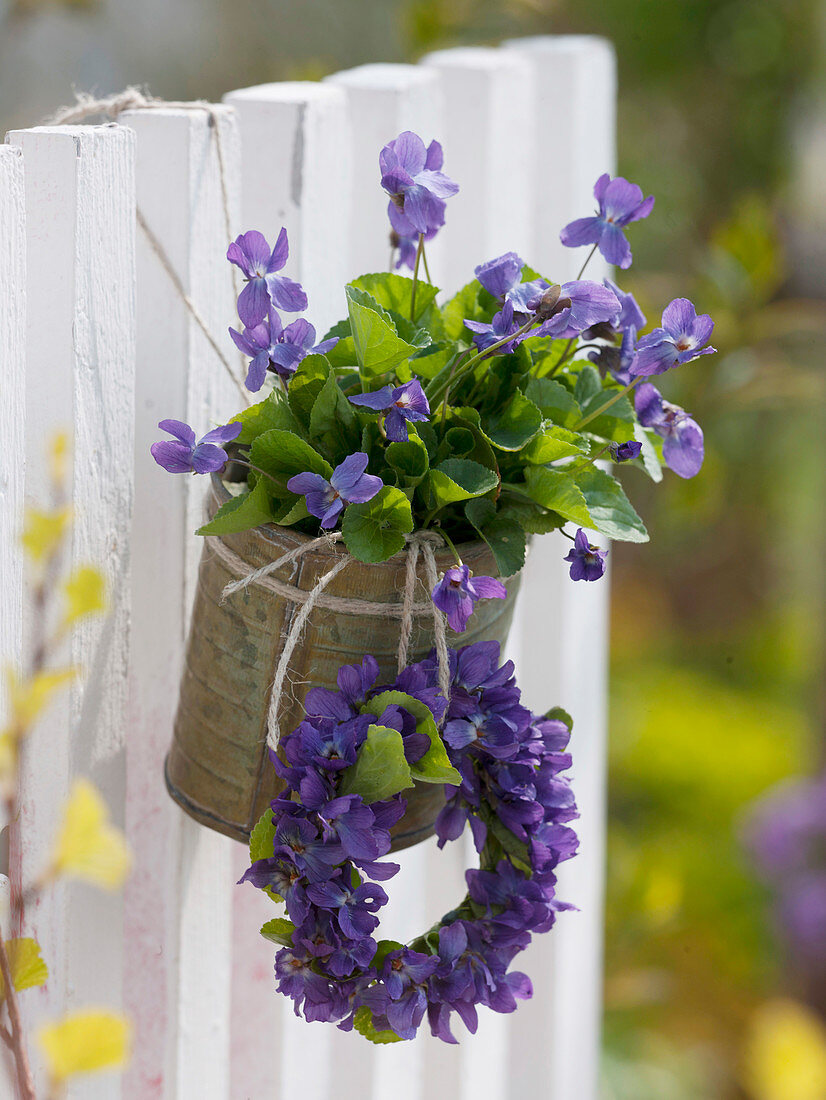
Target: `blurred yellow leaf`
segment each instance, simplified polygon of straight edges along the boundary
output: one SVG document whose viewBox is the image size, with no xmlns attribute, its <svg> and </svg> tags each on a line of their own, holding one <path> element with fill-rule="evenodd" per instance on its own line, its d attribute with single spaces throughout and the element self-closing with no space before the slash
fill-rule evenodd
<svg viewBox="0 0 826 1100">
<path fill-rule="evenodd" d="M 54 484 L 60 487 L 64 486 L 67 479 L 68 461 L 70 454 L 70 442 L 68 432 L 58 432 L 52 438 L 49 450 L 49 470 L 51 479 Z"/>
<path fill-rule="evenodd" d="M 73 1075 L 122 1066 L 128 1058 L 131 1035 L 131 1029 L 128 1019 L 120 1014 L 104 1010 L 82 1010 L 69 1014 L 55 1023 L 38 1028 L 38 1039 L 47 1061 L 51 1077 L 57 1083 Z"/>
<path fill-rule="evenodd" d="M 7 678 L 12 720 L 8 732 L 13 733 L 15 729 L 27 730 L 36 720 L 55 694 L 75 677 L 77 671 L 72 667 L 44 670 L 28 680 L 19 680 L 14 670 L 8 669 Z"/>
<path fill-rule="evenodd" d="M 6 939 L 5 948 L 8 956 L 13 986 L 18 991 L 43 985 L 48 977 L 48 969 L 40 953 L 40 946 L 32 937 Z M 0 971 L 0 1001 L 5 998 L 5 984 Z"/>
<path fill-rule="evenodd" d="M 56 551 L 69 528 L 72 512 L 71 507 L 67 506 L 53 511 L 43 511 L 32 508 L 26 510 L 23 532 L 21 538 L 24 549 L 31 560 L 39 564 L 44 562 Z"/>
<path fill-rule="evenodd" d="M 64 810 L 63 822 L 52 861 L 52 873 L 83 879 L 105 889 L 116 889 L 121 886 L 129 871 L 130 855 L 123 833 L 109 822 L 107 807 L 97 789 L 85 778 L 75 780 Z"/>
<path fill-rule="evenodd" d="M 802 1005 L 788 999 L 775 999 L 761 1006 L 752 1018 L 744 1052 L 744 1083 L 752 1100 L 826 1100 L 826 1029 L 818 1017 Z"/>
<path fill-rule="evenodd" d="M 82 617 L 105 610 L 106 604 L 105 581 L 101 573 L 93 567 L 85 566 L 77 568 L 62 586 L 66 603 L 63 621 L 63 626 L 68 627 Z"/>
</svg>

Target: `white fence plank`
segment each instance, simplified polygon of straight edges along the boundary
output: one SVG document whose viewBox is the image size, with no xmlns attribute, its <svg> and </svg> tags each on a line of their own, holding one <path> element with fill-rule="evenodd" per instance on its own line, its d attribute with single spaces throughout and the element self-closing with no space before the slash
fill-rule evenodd
<svg viewBox="0 0 826 1100">
<path fill-rule="evenodd" d="M 30 743 L 23 779 L 21 866 L 27 881 L 41 870 L 72 775 L 87 774 L 103 791 L 116 822 L 123 822 L 125 678 L 129 640 L 129 533 L 132 499 L 134 328 L 134 136 L 114 126 L 16 131 L 8 139 L 24 151 L 29 299 L 40 307 L 29 311 L 27 330 L 27 498 L 35 504 L 47 500 L 44 448 L 55 430 L 74 430 L 74 455 L 71 487 L 76 515 L 68 567 L 90 562 L 103 569 L 110 587 L 110 609 L 104 617 L 81 625 L 72 636 L 69 656 L 83 671 L 83 681 L 47 714 Z M 77 886 L 50 891 L 32 915 L 34 932 L 44 945 L 52 976 L 39 1002 L 50 1013 L 90 1001 L 118 1005 L 121 998 L 120 978 L 122 899 Z M 118 1083 L 89 1081 L 71 1088 L 71 1097 L 118 1096 Z"/>
<path fill-rule="evenodd" d="M 127 959 L 127 1001 L 137 1023 L 138 1044 L 125 1095 L 131 1098 L 222 1100 L 229 1096 L 229 1016 L 232 957 L 230 919 L 234 842 L 194 823 L 171 802 L 164 788 L 162 767 L 171 736 L 186 630 L 201 543 L 192 533 L 199 523 L 205 485 L 203 479 L 175 477 L 158 468 L 149 455 L 150 442 L 163 436 L 156 423 L 165 416 L 189 421 L 199 435 L 238 410 L 238 392 L 176 291 L 145 234 L 140 233 L 138 257 L 139 310 L 136 443 L 135 588 L 134 653 L 131 675 L 127 825 L 138 868 L 128 888 L 128 935 L 142 946 Z M 120 119 L 137 133 L 137 181 L 139 209 L 218 343 L 227 348 L 234 298 L 231 270 L 224 257 L 228 243 L 214 130 L 206 111 L 162 109 L 124 113 Z M 237 231 L 238 185 L 238 134 L 231 111 L 217 108 L 229 192 L 231 231 Z"/>
<path fill-rule="evenodd" d="M 22 152 L 17 147 L 0 146 L 0 285 L 3 289 L 0 299 L 0 375 L 3 379 L 3 399 L 0 403 L 0 439 L 4 440 L 0 469 L 0 591 L 3 595 L 3 607 L 0 616 L 0 668 L 18 662 L 22 640 L 22 563 L 18 540 L 22 509 L 25 462 L 24 436 L 25 416 L 25 307 L 26 285 L 25 210 Z M 6 686 L 4 677 L 0 687 L 0 715 L 5 714 Z"/>
<path fill-rule="evenodd" d="M 241 137 L 242 161 L 246 166 L 242 181 L 241 217 L 243 229 L 260 229 L 273 244 L 281 225 L 287 228 L 290 244 L 289 274 L 303 283 L 309 297 L 308 319 L 315 325 L 320 338 L 346 312 L 344 295 L 347 222 L 350 204 L 349 172 L 350 143 L 345 93 L 331 84 L 307 82 L 282 82 L 236 90 L 224 96 L 224 102 L 236 110 Z"/>
<path fill-rule="evenodd" d="M 533 109 L 533 67 L 514 51 L 480 47 L 465 47 L 435 52 L 423 58 L 423 64 L 438 73 L 444 105 L 444 122 L 439 136 L 446 152 L 445 171 L 460 184 L 460 192 L 449 201 L 446 226 L 442 232 L 444 253 L 442 288 L 452 294 L 472 279 L 474 266 L 512 249 L 527 259 L 532 247 L 531 226 L 534 209 L 525 192 L 533 182 L 532 169 L 538 120 Z"/>
<path fill-rule="evenodd" d="M 597 1097 L 601 1008 L 602 908 L 603 904 L 606 754 L 608 579 L 597 585 L 571 583 L 558 537 L 536 538 L 525 575 L 525 589 L 530 595 L 521 608 L 520 675 L 528 704 L 539 710 L 558 703 L 570 711 L 574 719 L 572 774 L 581 817 L 576 827 L 580 837 L 580 855 L 561 869 L 559 895 L 580 907 L 578 914 L 563 914 L 548 939 L 538 938 L 525 960 L 538 993 L 534 1001 L 520 1007 L 520 1022 L 514 1029 L 509 1076 L 514 1096 L 534 1088 L 537 1077 L 547 1080 L 551 1097 L 575 1096 L 590 1100 Z M 561 226 L 593 209 L 592 186 L 601 173 L 615 169 L 615 62 L 611 45 L 598 38 L 569 36 L 518 40 L 507 45 L 533 66 L 535 75 L 534 117 L 543 119 L 542 139 L 537 141 L 535 174 L 541 185 L 534 195 L 535 263 L 547 276 L 562 280 L 575 278 L 584 257 L 559 243 Z M 586 275 L 600 279 L 606 269 L 598 258 Z M 558 625 L 550 635 L 549 621 Z"/>
<path fill-rule="evenodd" d="M 426 143 L 439 136 L 442 126 L 442 98 L 440 85 L 436 73 L 422 67 L 399 64 L 369 64 L 331 75 L 324 80 L 345 90 L 349 106 L 353 172 L 347 255 L 347 277 L 351 278 L 364 273 L 387 270 L 389 258 L 389 224 L 386 212 L 388 197 L 380 186 L 379 154 L 382 147 L 407 128 L 417 132 Z M 441 243 L 438 238 L 428 248 L 428 260 L 436 283 L 441 277 Z"/>
</svg>

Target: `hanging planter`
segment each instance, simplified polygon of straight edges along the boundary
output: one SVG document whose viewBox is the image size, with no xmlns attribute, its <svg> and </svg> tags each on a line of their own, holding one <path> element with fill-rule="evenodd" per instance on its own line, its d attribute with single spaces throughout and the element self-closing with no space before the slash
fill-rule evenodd
<svg viewBox="0 0 826 1100">
<path fill-rule="evenodd" d="M 317 540 L 292 528 L 266 524 L 240 533 L 208 537 L 202 556 L 172 745 L 165 765 L 168 792 L 195 820 L 241 840 L 248 840 L 252 828 L 284 785 L 268 761 L 267 730 L 273 683 L 292 623 L 321 577 L 349 554 L 343 544 L 325 542 L 250 585 L 224 597 L 224 589 L 241 577 Z M 402 551 L 381 563 L 367 564 L 353 560 L 318 598 L 292 654 L 277 717 L 280 730 L 296 729 L 304 715 L 302 702 L 310 685 L 336 690 L 339 666 L 359 662 L 367 651 L 377 658 L 382 682 L 391 682 L 398 673 L 398 654 L 409 553 Z M 406 814 L 393 828 L 394 851 L 428 837 L 444 800 L 443 788 L 419 784 L 409 794 Z M 413 662 L 423 659 L 435 644 L 433 610 L 423 557 L 418 557 L 408 656 Z M 509 579 L 507 598 L 482 602 L 462 639 L 506 641 L 519 585 L 519 576 Z M 486 543 L 480 540 L 456 547 L 465 563 L 477 575 L 496 573 L 496 562 Z M 214 473 L 206 504 L 209 518 L 234 498 L 219 476 Z M 454 565 L 453 554 L 442 547 L 435 552 L 436 567 L 442 572 Z"/>
<path fill-rule="evenodd" d="M 442 147 L 404 132 L 379 154 L 398 267 L 412 268 L 412 279 L 393 272 L 364 275 L 345 287 L 348 315 L 320 344 L 306 319 L 283 324 L 280 311 L 301 312 L 308 304 L 303 288 L 282 274 L 289 254 L 284 229 L 272 250 L 259 232 L 246 232 L 231 245 L 227 257 L 245 275 L 234 342 L 250 359 L 246 388 L 267 396 L 197 442 L 192 428 L 174 420 L 159 425 L 174 438 L 151 447 L 157 461 L 172 472 L 212 473 L 203 554 L 167 781 L 172 796 L 198 821 L 250 843 L 251 866 L 244 877 L 285 909 L 260 929 L 279 949 L 274 963 L 279 988 L 307 1020 L 330 1022 L 381 1043 L 414 1038 L 426 1012 L 433 1035 L 452 1043 L 452 1013 L 475 1031 L 478 1004 L 506 1013 L 531 992 L 528 976 L 509 969 L 512 959 L 567 906 L 556 897 L 556 866 L 576 852 L 574 796 L 566 777 L 571 719 L 561 708 L 535 715 L 522 704 L 512 662 L 501 658 L 530 535 L 556 531 L 567 538 L 571 579 L 593 583 L 604 575 L 607 550 L 590 542 L 586 528 L 612 539 L 646 542 L 647 530 L 607 465 L 628 463 L 658 482 L 665 464 L 683 478 L 696 475 L 703 461 L 703 431 L 685 411 L 666 401 L 649 379 L 710 352 L 711 319 L 680 298 L 666 306 L 660 327 L 637 339 L 646 322 L 633 296 L 611 283 L 580 278 L 594 251 L 623 269 L 632 262 L 624 227 L 649 215 L 654 201 L 622 178 L 600 177 L 593 190 L 599 210 L 564 227 L 562 244 L 592 246 L 577 280 L 554 285 L 510 252 L 475 268 L 475 279 L 444 304 L 427 276 L 425 245 L 443 225 L 447 199 L 459 189 L 442 171 Z M 380 857 L 436 833 L 442 847 L 468 826 L 480 863 L 467 871 L 468 894 L 435 927 L 408 944 L 373 938 L 387 894 L 382 886 L 400 869 Z"/>
</svg>

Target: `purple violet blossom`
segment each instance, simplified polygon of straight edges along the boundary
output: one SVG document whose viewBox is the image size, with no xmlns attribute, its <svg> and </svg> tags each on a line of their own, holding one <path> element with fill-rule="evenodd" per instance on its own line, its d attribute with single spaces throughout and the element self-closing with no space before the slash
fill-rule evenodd
<svg viewBox="0 0 826 1100">
<path fill-rule="evenodd" d="M 615 462 L 620 463 L 633 459 L 639 456 L 643 445 L 637 441 L 627 441 L 622 443 L 612 442 L 609 446 L 610 453 Z"/>
<path fill-rule="evenodd" d="M 491 323 L 483 323 L 466 319 L 463 324 L 474 333 L 473 341 L 480 352 L 497 343 L 505 337 L 517 333 L 521 326 L 514 319 L 514 310 L 513 305 L 510 301 L 506 301 L 501 310 L 494 315 Z M 514 340 L 504 343 L 499 350 L 501 354 L 507 354 L 513 351 L 519 341 Z"/>
<path fill-rule="evenodd" d="M 388 213 L 393 229 L 402 237 L 414 237 L 437 230 L 444 224 L 445 200 L 458 192 L 459 186 L 442 172 L 443 152 L 439 142 L 433 140 L 427 148 L 419 136 L 409 131 L 405 131 L 385 146 L 380 153 L 381 185 L 391 196 Z"/>
<path fill-rule="evenodd" d="M 419 235 L 415 234 L 411 236 L 401 236 L 395 229 L 391 229 L 390 238 L 391 248 L 399 253 L 395 263 L 395 271 L 405 266 L 412 272 L 415 268 L 415 261 L 418 249 Z M 427 243 L 436 236 L 438 229 L 434 228 L 424 234 L 424 239 Z"/>
<path fill-rule="evenodd" d="M 664 400 L 652 383 L 642 383 L 634 392 L 635 408 L 640 424 L 654 429 L 663 439 L 663 457 L 666 465 L 682 478 L 691 478 L 699 472 L 704 458 L 704 439 L 702 429 L 683 409 Z"/>
<path fill-rule="evenodd" d="M 620 312 L 620 303 L 611 288 L 589 280 L 576 280 L 561 285 L 559 299 L 554 314 L 531 332 L 530 336 L 549 336 L 559 339 L 568 339 L 579 335 L 586 330 L 599 323 L 615 324 Z M 529 308 L 536 309 L 541 305 L 541 297 L 529 300 Z"/>
<path fill-rule="evenodd" d="M 707 345 L 715 324 L 709 314 L 697 315 L 694 305 L 687 299 L 679 298 L 672 301 L 663 311 L 661 327 L 642 337 L 636 347 L 636 356 L 631 373 L 637 376 L 648 376 L 660 374 L 675 366 L 689 362 L 700 356 L 714 353 L 716 349 Z"/>
<path fill-rule="evenodd" d="M 607 552 L 590 543 L 584 530 L 579 528 L 574 539 L 574 546 L 563 560 L 570 562 L 570 577 L 574 580 L 596 581 L 604 575 L 606 564 Z"/>
<path fill-rule="evenodd" d="M 299 318 L 284 327 L 276 310 L 270 307 L 265 321 L 252 327 L 246 327 L 242 334 L 230 327 L 229 333 L 237 347 L 251 359 L 245 384 L 250 391 L 257 392 L 263 384 L 268 370 L 273 372 L 283 379 L 289 378 L 295 371 L 299 363 L 309 354 L 323 354 L 335 347 L 339 339 L 332 338 L 315 345 L 316 333 L 314 326 L 303 318 Z"/>
<path fill-rule="evenodd" d="M 427 421 L 430 413 L 430 407 L 420 382 L 414 379 L 397 387 L 387 385 L 376 391 L 354 395 L 349 398 L 350 402 L 355 405 L 385 412 L 384 427 L 387 438 L 394 442 L 405 442 L 409 439 L 407 423 Z"/>
<path fill-rule="evenodd" d="M 637 332 L 646 325 L 646 318 L 632 294 L 621 290 L 616 284 L 606 278 L 603 284 L 613 292 L 620 304 L 620 315 L 612 324 L 601 323 L 588 330 L 583 334 L 586 339 L 609 339 L 611 343 L 589 353 L 589 359 L 602 369 L 603 373 L 608 370 L 614 378 L 623 385 L 628 385 L 634 373 L 632 368 L 636 357 Z M 621 338 L 619 348 L 615 343 L 617 337 Z"/>
<path fill-rule="evenodd" d="M 150 450 L 155 461 L 166 470 L 173 473 L 191 472 L 201 474 L 219 470 L 228 461 L 228 455 L 221 445 L 234 440 L 240 433 L 242 426 L 239 420 L 207 432 L 197 443 L 195 433 L 189 425 L 173 419 L 159 421 L 158 427 L 172 435 L 175 441 L 163 440 L 152 444 Z"/>
<path fill-rule="evenodd" d="M 287 488 L 296 495 L 305 495 L 308 512 L 321 519 L 321 528 L 328 529 L 334 527 L 345 505 L 351 503 L 363 503 L 372 499 L 383 486 L 381 478 L 365 473 L 369 459 L 365 452 L 355 452 L 344 460 L 334 471 L 329 481 L 321 475 L 310 472 L 301 473 L 290 478 L 287 483 Z"/>
<path fill-rule="evenodd" d="M 252 230 L 240 235 L 228 248 L 227 259 L 241 270 L 247 282 L 238 299 L 238 314 L 243 324 L 248 327 L 254 327 L 263 321 L 271 304 L 288 312 L 296 312 L 307 308 L 307 296 L 300 284 L 278 273 L 286 264 L 289 254 L 289 247 L 286 229 L 282 228 L 272 252 L 265 238 L 259 231 Z"/>
<path fill-rule="evenodd" d="M 631 249 L 622 230 L 627 224 L 648 217 L 654 205 L 654 196 L 643 197 L 642 189 L 621 177 L 612 178 L 607 173 L 600 176 L 594 187 L 594 194 L 599 206 L 598 213 L 594 216 L 578 219 L 565 226 L 560 234 L 561 243 L 568 247 L 577 247 L 585 245 L 598 245 L 600 252 L 607 261 L 624 269 L 628 268 L 632 261 Z"/>
<path fill-rule="evenodd" d="M 474 273 L 478 281 L 493 297 L 504 301 L 510 293 L 520 282 L 524 261 L 514 252 L 509 252 L 475 267 Z"/>
<path fill-rule="evenodd" d="M 506 598 L 507 590 L 500 580 L 486 576 L 472 577 L 467 565 L 459 564 L 448 569 L 433 590 L 432 599 L 436 607 L 446 615 L 450 628 L 457 633 L 463 633 L 479 599 Z"/>
</svg>

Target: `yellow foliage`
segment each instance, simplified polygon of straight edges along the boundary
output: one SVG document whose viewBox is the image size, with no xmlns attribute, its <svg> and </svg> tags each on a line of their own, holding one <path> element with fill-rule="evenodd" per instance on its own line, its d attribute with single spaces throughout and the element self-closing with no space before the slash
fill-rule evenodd
<svg viewBox="0 0 826 1100">
<path fill-rule="evenodd" d="M 38 1040 L 46 1059 L 52 1080 L 59 1083 L 74 1075 L 123 1066 L 128 1058 L 131 1039 L 131 1029 L 128 1019 L 120 1014 L 104 1010 L 81 1010 L 69 1014 L 53 1024 L 44 1025 L 38 1029 Z"/>
<path fill-rule="evenodd" d="M 72 575 L 64 582 L 63 591 L 66 603 L 63 620 L 64 629 L 84 616 L 105 610 L 106 604 L 105 581 L 101 573 L 93 567 L 83 566 L 76 569 Z"/>
<path fill-rule="evenodd" d="M 8 732 L 23 731 L 32 726 L 56 692 L 75 677 L 76 669 L 69 667 L 43 670 L 28 680 L 19 680 L 13 669 L 7 671 L 7 680 L 11 711 L 11 721 Z"/>
<path fill-rule="evenodd" d="M 18 991 L 43 985 L 48 977 L 48 969 L 40 953 L 40 946 L 32 937 L 6 939 L 5 946 L 9 962 L 13 986 Z M 5 984 L 0 971 L 0 1002 L 5 998 Z"/>
<path fill-rule="evenodd" d="M 123 833 L 109 822 L 107 807 L 94 785 L 83 777 L 75 780 L 64 810 L 63 822 L 57 841 L 51 867 L 51 872 L 81 879 L 105 889 L 113 890 L 120 887 L 128 874 L 130 863 L 129 851 Z"/>
<path fill-rule="evenodd" d="M 63 431 L 55 434 L 52 439 L 49 449 L 49 469 L 50 477 L 54 485 L 61 487 L 65 486 L 68 474 L 68 463 L 71 452 L 69 434 Z"/>
<path fill-rule="evenodd" d="M 745 1048 L 743 1077 L 749 1096 L 756 1100 L 826 1100 L 826 1030 L 819 1018 L 801 1004 L 785 999 L 775 999 L 761 1006 L 753 1017 Z"/>
<path fill-rule="evenodd" d="M 21 539 L 24 549 L 31 560 L 37 564 L 41 564 L 54 554 L 68 530 L 71 522 L 72 508 L 67 506 L 53 511 L 43 511 L 32 508 L 27 509 Z"/>
</svg>

